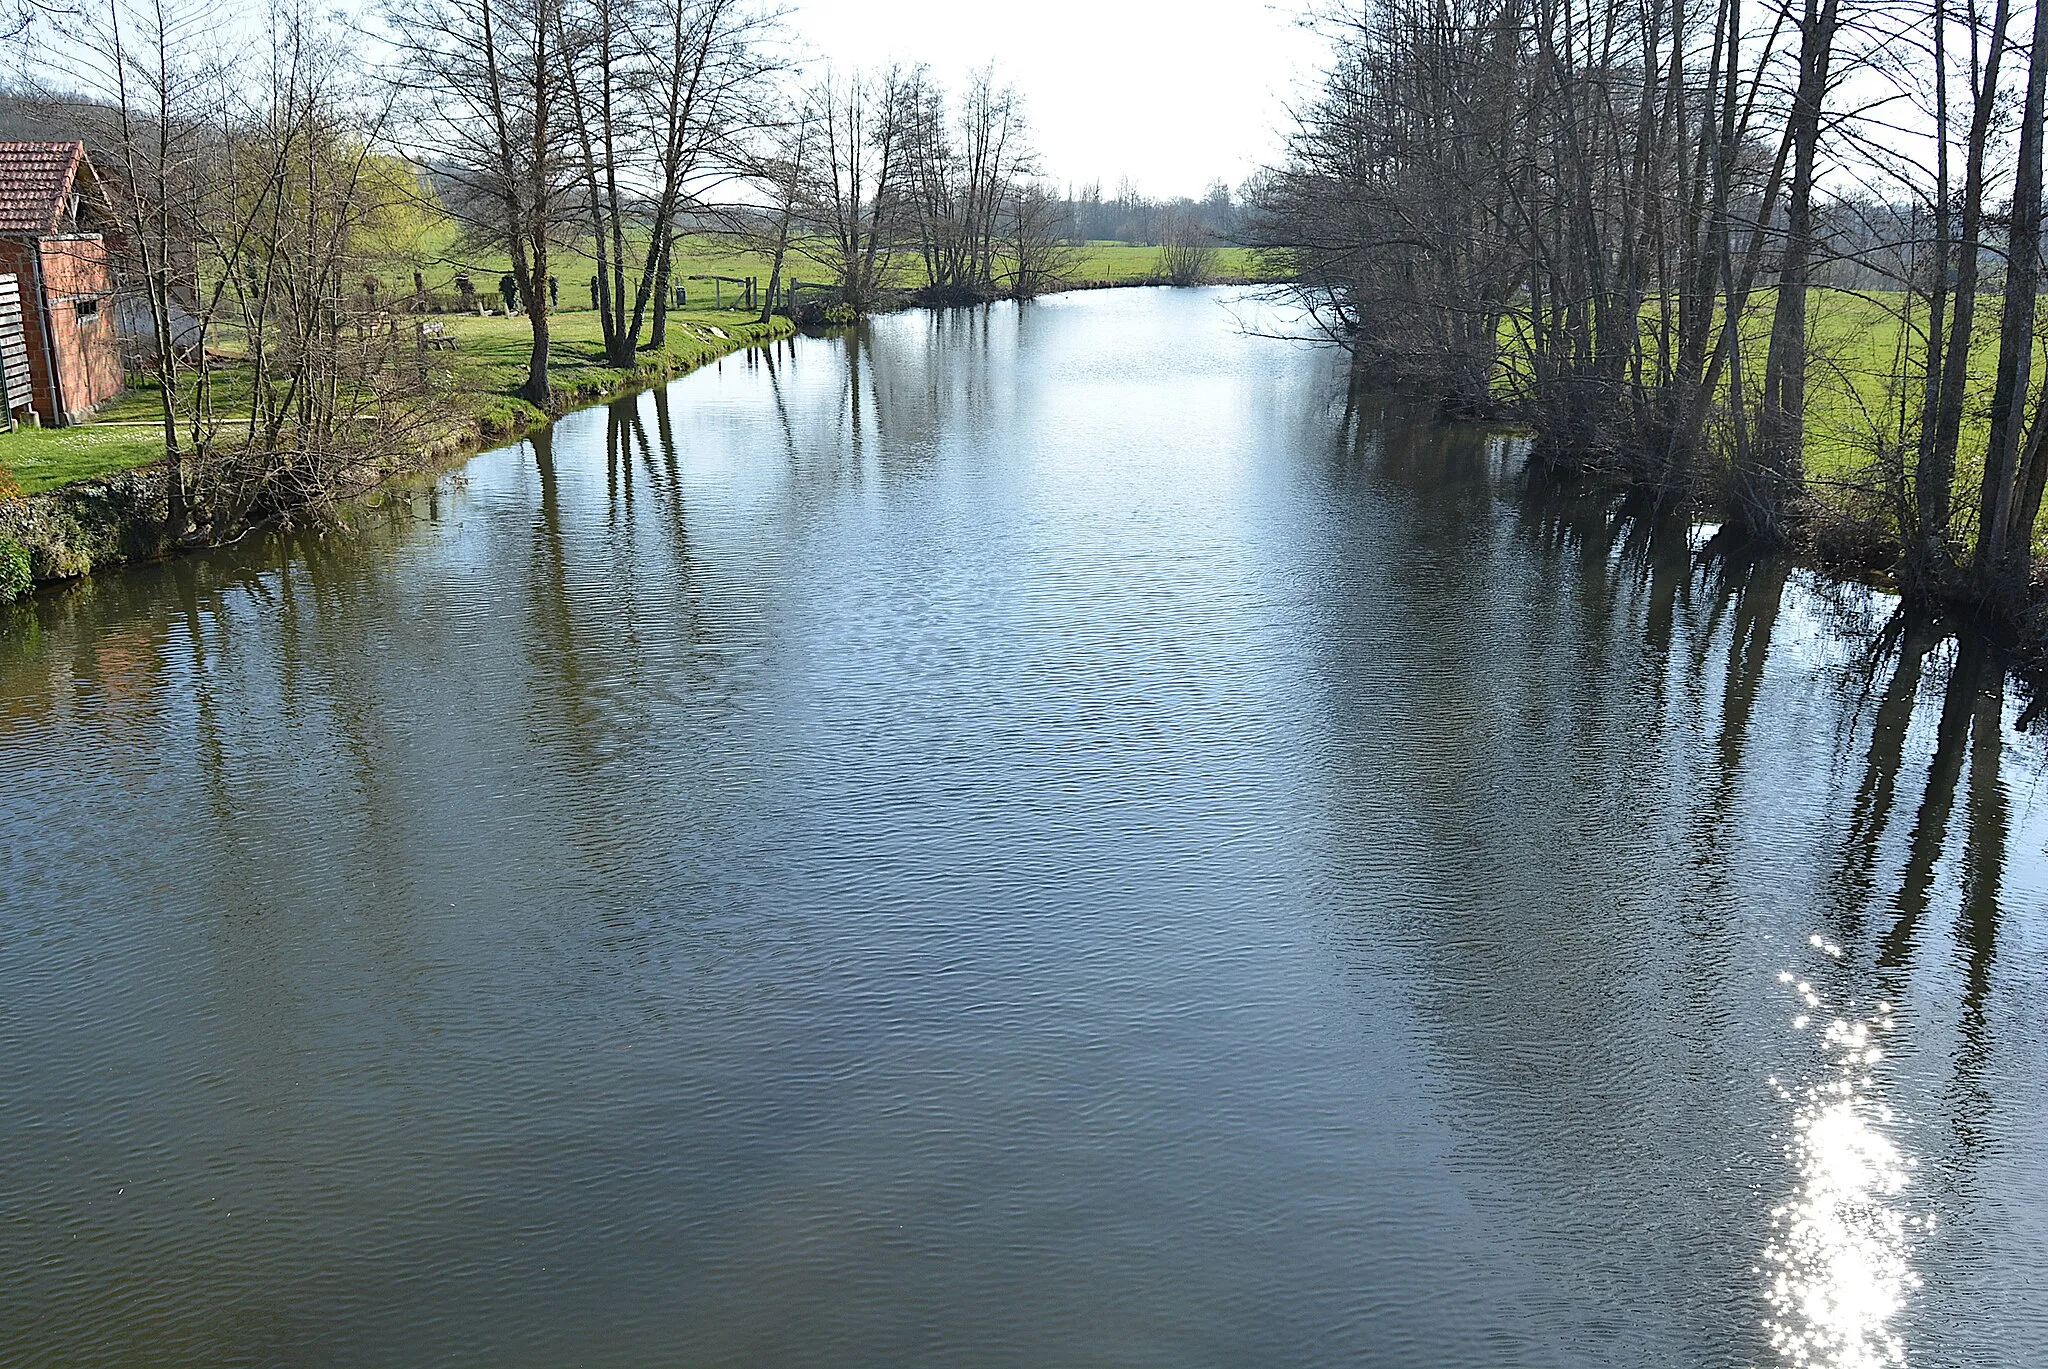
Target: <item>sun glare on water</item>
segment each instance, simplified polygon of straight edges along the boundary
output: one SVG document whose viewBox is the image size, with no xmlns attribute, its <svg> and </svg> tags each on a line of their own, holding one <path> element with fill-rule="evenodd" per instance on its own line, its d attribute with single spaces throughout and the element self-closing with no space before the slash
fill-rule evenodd
<svg viewBox="0 0 2048 1369">
<path fill-rule="evenodd" d="M 1907 1349 L 1894 1323 L 1920 1281 L 1911 1260 L 1911 1233 L 1932 1223 L 1909 1216 L 1899 1203 L 1915 1164 L 1890 1137 L 1895 1116 L 1874 1091 L 1871 1069 L 1883 1056 L 1877 1043 L 1893 1028 L 1890 1005 L 1880 1001 L 1867 1021 L 1832 1014 L 1814 986 L 1787 972 L 1779 977 L 1799 998 L 1795 1030 L 1817 1030 L 1817 1046 L 1826 1064 L 1816 1081 L 1795 1090 L 1775 1078 L 1771 1083 L 1793 1112 L 1787 1155 L 1798 1175 L 1798 1188 L 1772 1215 L 1772 1233 L 1761 1267 L 1770 1313 L 1764 1324 L 1781 1363 L 1822 1369 L 1889 1369 L 1907 1364 Z M 1836 959 L 1842 949 L 1815 936 L 1815 948 Z"/>
</svg>

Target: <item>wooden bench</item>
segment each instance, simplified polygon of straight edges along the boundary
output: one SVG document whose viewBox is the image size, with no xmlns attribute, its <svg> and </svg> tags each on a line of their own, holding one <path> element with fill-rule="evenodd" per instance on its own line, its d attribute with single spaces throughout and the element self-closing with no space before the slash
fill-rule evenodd
<svg viewBox="0 0 2048 1369">
<path fill-rule="evenodd" d="M 457 339 L 450 335 L 445 323 L 437 321 L 421 322 L 418 331 L 418 339 L 421 350 L 455 350 L 458 345 Z"/>
</svg>

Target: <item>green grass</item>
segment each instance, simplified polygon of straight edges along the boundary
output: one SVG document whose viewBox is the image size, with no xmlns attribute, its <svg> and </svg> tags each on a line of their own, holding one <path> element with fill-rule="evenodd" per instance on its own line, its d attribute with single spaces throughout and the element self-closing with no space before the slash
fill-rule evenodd
<svg viewBox="0 0 2048 1369">
<path fill-rule="evenodd" d="M 1904 294 L 1817 289 L 1810 294 L 1806 464 L 1809 474 L 1822 481 L 1851 481 L 1866 471 L 1882 439 L 1897 440 L 1901 397 L 1892 380 L 1899 367 L 1899 350 L 1908 333 Z M 1997 349 L 1996 298 L 1980 302 L 1969 371 L 1969 403 L 1960 446 L 1965 458 L 1988 436 L 1987 408 L 1991 397 Z M 1752 295 L 1741 329 L 1745 389 L 1753 403 L 1760 392 L 1776 298 L 1773 290 L 1761 289 Z M 1512 320 L 1502 322 L 1503 367 L 1512 367 L 1518 349 Z M 1657 306 L 1653 301 L 1644 310 L 1644 345 L 1652 354 L 1656 350 Z M 1919 398 L 1917 381 L 1906 398 L 1908 418 L 1917 417 Z M 2036 379 L 2048 376 L 2048 355 L 2036 353 Z M 1916 362 L 1924 343 L 1915 335 L 1911 342 Z M 1925 326 L 1917 304 L 1912 328 Z"/>
<path fill-rule="evenodd" d="M 1908 332 L 1905 295 L 1826 291 L 1814 313 L 1810 347 L 1808 471 L 1823 479 L 1851 479 L 1868 465 L 1879 433 L 1897 434 L 1901 396 L 1892 383 L 1901 344 Z M 2003 302 L 1996 296 L 1979 300 L 1969 361 L 1966 405 L 1959 446 L 1959 489 L 1976 479 L 1989 429 L 1989 408 L 1994 389 L 1998 350 L 1998 315 Z M 1917 365 L 1924 345 L 1916 334 L 1926 323 L 1922 305 L 1915 303 L 1911 344 Z M 2033 360 L 2034 394 L 2048 373 L 2048 357 L 2037 344 Z M 1746 349 L 1756 352 L 1755 373 L 1760 376 L 1768 329 L 1768 320 Z M 1917 416 L 1921 400 L 1920 384 L 1913 380 L 1904 396 L 1908 418 Z"/>
<path fill-rule="evenodd" d="M 465 250 L 452 223 L 424 233 L 407 256 L 390 258 L 379 271 L 385 293 L 410 291 L 412 270 L 418 266 L 431 293 L 453 294 L 455 273 L 467 269 L 477 290 L 488 299 L 496 299 L 497 282 L 510 268 L 504 253 Z M 688 289 L 693 306 L 715 295 L 713 282 L 689 280 L 690 275 L 753 276 L 764 289 L 772 268 L 771 258 L 728 239 L 698 234 L 681 240 L 672 273 L 675 281 Z M 1077 246 L 1071 278 L 1081 282 L 1148 280 L 1159 276 L 1159 247 L 1111 242 L 1092 242 Z M 559 283 L 559 300 L 566 309 L 589 307 L 589 280 L 596 270 L 595 260 L 582 246 L 559 251 L 550 266 Z M 1232 278 L 1261 276 L 1255 253 L 1247 248 L 1218 247 L 1214 269 L 1218 275 Z M 797 248 L 788 253 L 783 267 L 786 280 L 822 281 L 828 270 Z M 921 263 L 913 253 L 898 253 L 893 284 L 912 290 L 923 284 Z M 628 271 L 636 271 L 645 241 L 628 243 Z"/>
<path fill-rule="evenodd" d="M 689 370 L 746 345 L 790 332 L 786 319 L 760 324 L 757 313 L 694 307 L 669 314 L 666 346 L 658 352 L 643 348 L 636 371 L 625 371 L 606 364 L 599 315 L 589 309 L 565 310 L 551 316 L 551 374 L 556 387 L 571 392 L 627 387 L 653 372 Z M 450 371 L 457 394 L 509 396 L 525 381 L 530 351 L 530 330 L 524 315 L 483 317 L 452 315 L 442 318 L 458 348 L 433 354 L 434 364 Z"/>
<path fill-rule="evenodd" d="M 789 332 L 786 319 L 762 325 L 755 314 L 695 308 L 670 314 L 668 343 L 660 352 L 642 349 L 636 367 L 626 371 L 605 364 L 598 314 L 588 310 L 568 310 L 553 316 L 551 374 L 555 386 L 571 395 L 620 390 L 693 368 L 744 345 Z M 92 422 L 71 428 L 27 430 L 0 436 L 0 463 L 25 495 L 161 461 L 164 449 L 160 430 L 149 423 L 159 415 L 157 390 L 145 384 L 136 386 L 107 406 Z M 451 315 L 441 318 L 459 346 L 432 354 L 434 367 L 442 371 L 452 422 L 474 418 L 490 433 L 543 421 L 542 413 L 513 396 L 526 377 L 530 345 L 526 318 Z M 247 414 L 248 376 L 229 365 L 215 375 L 220 412 Z"/>
<path fill-rule="evenodd" d="M 164 451 L 161 433 L 147 428 L 86 425 L 67 429 L 35 429 L 0 435 L 0 462 L 25 494 L 34 494 L 77 481 L 98 477 L 160 461 Z"/>
<path fill-rule="evenodd" d="M 1076 261 L 1072 276 L 1087 281 L 1125 281 L 1157 278 L 1161 273 L 1159 262 L 1161 251 L 1159 247 L 1118 243 L 1091 242 L 1076 249 Z M 1221 247 L 1216 249 L 1213 272 L 1220 277 L 1263 279 L 1256 252 L 1245 248 Z"/>
</svg>

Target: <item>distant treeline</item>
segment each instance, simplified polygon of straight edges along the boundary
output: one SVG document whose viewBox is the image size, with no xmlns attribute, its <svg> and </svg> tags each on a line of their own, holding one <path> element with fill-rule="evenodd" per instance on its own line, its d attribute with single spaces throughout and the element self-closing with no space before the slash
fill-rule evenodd
<svg viewBox="0 0 2048 1369">
<path fill-rule="evenodd" d="M 1219 181 L 1212 184 L 1202 198 L 1151 199 L 1141 195 L 1131 181 L 1121 183 L 1112 198 L 1105 199 L 1100 183 L 1085 184 L 1052 201 L 1062 236 L 1074 242 L 1107 241 L 1164 246 L 1193 238 L 1218 244 L 1237 243 L 1243 226 L 1238 204 L 1230 187 Z"/>
</svg>

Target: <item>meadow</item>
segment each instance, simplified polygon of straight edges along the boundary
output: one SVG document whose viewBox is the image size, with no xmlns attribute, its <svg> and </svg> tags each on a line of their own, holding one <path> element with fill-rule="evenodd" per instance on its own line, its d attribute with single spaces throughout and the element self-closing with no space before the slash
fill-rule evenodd
<svg viewBox="0 0 2048 1369">
<path fill-rule="evenodd" d="M 553 315 L 552 356 L 555 383 L 566 392 L 583 395 L 622 389 L 687 370 L 741 348 L 792 331 L 785 319 L 762 324 L 756 315 L 700 307 L 671 312 L 665 348 L 643 348 L 638 369 L 630 373 L 605 364 L 598 314 L 586 308 Z M 160 401 L 153 385 L 136 384 L 87 424 L 65 429 L 26 430 L 0 437 L 0 458 L 23 493 L 34 493 L 152 463 L 163 458 Z M 491 432 L 544 421 L 544 415 L 514 395 L 526 372 L 530 335 L 525 317 L 453 315 L 439 317 L 457 346 L 428 354 L 452 429 L 469 419 Z M 219 374 L 219 411 L 229 418 L 247 414 L 246 379 L 230 365 Z M 236 403 L 237 380 L 245 396 Z"/>
<path fill-rule="evenodd" d="M 385 289 L 410 290 L 412 271 L 419 270 L 431 294 L 454 294 L 456 273 L 467 270 L 477 291 L 494 296 L 500 277 L 509 271 L 509 259 L 501 252 L 467 247 L 453 224 L 444 221 L 422 228 L 414 239 L 389 247 Z M 682 238 L 671 280 L 687 289 L 692 305 L 716 296 L 720 287 L 700 276 L 754 277 L 765 290 L 772 268 L 771 256 L 735 237 L 700 234 Z M 1160 248 L 1152 245 L 1097 241 L 1072 245 L 1067 279 L 1074 284 L 1126 284 L 1160 279 Z M 589 283 L 598 268 L 585 244 L 561 250 L 550 267 L 558 282 L 560 306 L 566 309 L 591 307 Z M 1212 271 L 1220 278 L 1255 279 L 1264 273 L 1256 251 L 1244 248 L 1218 247 Z M 830 278 L 830 270 L 796 242 L 785 256 L 784 280 L 819 283 Z M 904 291 L 924 286 L 922 263 L 914 253 L 898 252 L 890 282 Z M 646 243 L 628 242 L 629 268 L 636 267 Z"/>
</svg>

